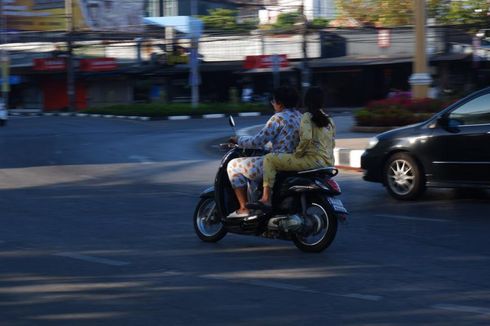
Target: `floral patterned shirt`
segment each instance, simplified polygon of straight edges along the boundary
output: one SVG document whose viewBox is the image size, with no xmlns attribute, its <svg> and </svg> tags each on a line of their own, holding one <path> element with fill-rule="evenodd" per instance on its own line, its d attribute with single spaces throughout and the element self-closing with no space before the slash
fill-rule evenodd
<svg viewBox="0 0 490 326">
<path fill-rule="evenodd" d="M 302 115 L 297 109 L 284 109 L 283 111 L 275 114 L 270 118 L 262 129 L 254 136 L 243 136 L 238 138 L 238 145 L 243 148 L 248 148 L 263 149 L 268 142 L 271 142 L 272 146 L 271 152 L 276 153 L 293 153 L 299 142 L 299 131 Z"/>
</svg>

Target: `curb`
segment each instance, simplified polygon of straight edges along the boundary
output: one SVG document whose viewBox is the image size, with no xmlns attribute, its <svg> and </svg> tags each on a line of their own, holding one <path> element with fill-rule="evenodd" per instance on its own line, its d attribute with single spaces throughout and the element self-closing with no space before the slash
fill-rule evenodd
<svg viewBox="0 0 490 326">
<path fill-rule="evenodd" d="M 102 114 L 94 114 L 71 112 L 9 112 L 9 116 L 41 116 L 54 117 L 52 116 L 61 117 L 83 117 L 96 118 L 121 119 L 147 121 L 172 120 L 204 119 L 209 119 L 224 118 L 228 116 L 241 117 L 246 117 L 261 116 L 270 115 L 270 113 L 260 112 L 249 112 L 226 114 L 211 114 L 189 115 L 161 116 L 157 117 L 139 116 L 108 115 Z"/>
<path fill-rule="evenodd" d="M 334 148 L 334 156 L 336 164 L 336 167 L 341 168 L 347 168 L 360 170 L 361 166 L 361 157 L 365 150 L 354 149 L 344 148 Z"/>
</svg>

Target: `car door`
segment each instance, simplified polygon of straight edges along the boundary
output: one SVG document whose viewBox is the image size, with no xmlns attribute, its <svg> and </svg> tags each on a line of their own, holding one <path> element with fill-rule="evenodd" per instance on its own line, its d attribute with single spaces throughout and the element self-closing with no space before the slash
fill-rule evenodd
<svg viewBox="0 0 490 326">
<path fill-rule="evenodd" d="M 431 152 L 425 154 L 430 156 L 432 180 L 436 182 L 450 183 L 458 185 L 465 184 L 490 184 L 490 93 L 487 92 L 472 98 L 444 115 L 438 124 L 434 129 L 429 141 Z"/>
</svg>

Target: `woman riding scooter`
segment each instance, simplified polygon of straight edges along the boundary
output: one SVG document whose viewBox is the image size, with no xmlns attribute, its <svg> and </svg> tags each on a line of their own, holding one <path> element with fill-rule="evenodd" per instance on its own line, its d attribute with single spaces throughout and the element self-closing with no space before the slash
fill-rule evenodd
<svg viewBox="0 0 490 326">
<path fill-rule="evenodd" d="M 331 118 L 323 112 L 324 94 L 320 88 L 316 87 L 312 87 L 306 92 L 304 100 L 305 107 L 307 111 L 303 115 L 300 130 L 300 141 L 298 146 L 292 154 L 284 153 L 271 153 L 264 156 L 263 165 L 264 174 L 263 179 L 263 196 L 258 202 L 249 204 L 246 206 L 252 209 L 259 209 L 263 211 L 271 210 L 271 191 L 273 188 L 277 171 L 298 171 L 318 168 L 334 165 L 335 130 L 335 126 Z"/>
<path fill-rule="evenodd" d="M 270 141 L 272 145 L 271 153 L 292 153 L 295 149 L 299 142 L 299 131 L 302 115 L 297 108 L 299 100 L 299 96 L 296 90 L 290 87 L 283 86 L 274 91 L 271 103 L 274 109 L 275 113 L 255 136 L 232 137 L 230 141 L 237 144 L 242 148 L 261 149 Z M 246 207 L 247 201 L 247 184 L 248 180 L 257 182 L 261 180 L 263 175 L 263 156 L 237 158 L 231 161 L 228 165 L 227 171 L 232 186 L 239 203 L 239 209 L 227 216 L 230 218 L 241 218 L 249 216 L 249 211 Z"/>
</svg>

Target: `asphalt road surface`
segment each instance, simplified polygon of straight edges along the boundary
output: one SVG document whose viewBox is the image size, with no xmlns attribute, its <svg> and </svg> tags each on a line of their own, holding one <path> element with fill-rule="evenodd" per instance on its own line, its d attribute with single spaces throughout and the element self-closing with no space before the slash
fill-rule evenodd
<svg viewBox="0 0 490 326">
<path fill-rule="evenodd" d="M 335 242 L 322 254 L 305 254 L 289 242 L 229 234 L 217 244 L 202 243 L 194 234 L 192 216 L 200 192 L 212 183 L 220 155 L 212 145 L 231 134 L 225 119 L 147 122 L 86 118 L 33 117 L 11 119 L 8 126 L 0 129 L 0 325 L 445 325 L 490 325 L 490 197 L 487 192 L 465 193 L 448 190 L 430 190 L 422 200 L 415 202 L 399 202 L 389 197 L 380 185 L 364 182 L 358 172 L 342 171 L 337 178 L 343 189 L 342 200 L 351 213 L 348 224 L 340 226 Z M 265 117 L 237 118 L 238 127 L 247 127 L 265 121 Z M 339 125 L 348 124 L 349 117 L 335 117 Z M 347 136 L 340 127 L 339 137 Z"/>
</svg>

